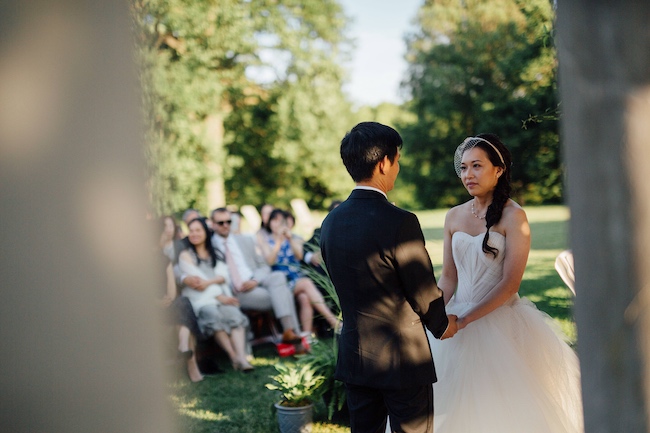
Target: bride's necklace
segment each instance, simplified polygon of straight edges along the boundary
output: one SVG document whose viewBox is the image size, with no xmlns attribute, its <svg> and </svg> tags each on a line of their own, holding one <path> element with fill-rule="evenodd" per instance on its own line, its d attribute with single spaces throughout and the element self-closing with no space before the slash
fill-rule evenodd
<svg viewBox="0 0 650 433">
<path fill-rule="evenodd" d="M 471 207 L 471 212 L 474 216 L 476 218 L 481 219 L 485 219 L 485 215 L 481 216 L 480 216 L 475 212 L 475 208 L 474 203 L 475 200 L 472 200 Z"/>
</svg>

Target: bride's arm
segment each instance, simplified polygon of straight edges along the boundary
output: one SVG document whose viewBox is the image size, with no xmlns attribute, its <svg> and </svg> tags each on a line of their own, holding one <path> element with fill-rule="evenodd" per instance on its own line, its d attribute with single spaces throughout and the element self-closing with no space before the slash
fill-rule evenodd
<svg viewBox="0 0 650 433">
<path fill-rule="evenodd" d="M 528 258 L 530 247 L 530 228 L 524 211 L 518 205 L 514 204 L 504 208 L 501 226 L 505 228 L 506 238 L 505 252 L 500 250 L 499 254 L 505 254 L 503 265 L 503 276 L 492 291 L 478 304 L 457 321 L 460 330 L 468 324 L 488 314 L 505 303 L 514 294 L 518 292 Z"/>
<path fill-rule="evenodd" d="M 446 306 L 456 290 L 458 278 L 457 277 L 457 270 L 453 259 L 451 242 L 452 238 L 451 220 L 450 215 L 454 213 L 454 209 L 451 209 L 446 215 L 444 227 L 443 254 L 443 265 L 441 275 L 438 282 L 438 286 L 444 293 L 444 302 Z"/>
</svg>

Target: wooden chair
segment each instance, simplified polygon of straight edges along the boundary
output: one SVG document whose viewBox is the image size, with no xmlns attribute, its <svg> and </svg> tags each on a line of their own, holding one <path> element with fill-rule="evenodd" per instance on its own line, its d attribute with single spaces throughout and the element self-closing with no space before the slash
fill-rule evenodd
<svg viewBox="0 0 650 433">
<path fill-rule="evenodd" d="M 253 337 L 249 340 L 249 344 L 252 346 L 269 342 L 275 344 L 279 343 L 282 339 L 282 333 L 278 330 L 275 316 L 271 310 L 264 311 L 256 310 L 247 310 L 241 310 L 248 316 L 250 323 L 250 329 L 253 335 Z"/>
</svg>

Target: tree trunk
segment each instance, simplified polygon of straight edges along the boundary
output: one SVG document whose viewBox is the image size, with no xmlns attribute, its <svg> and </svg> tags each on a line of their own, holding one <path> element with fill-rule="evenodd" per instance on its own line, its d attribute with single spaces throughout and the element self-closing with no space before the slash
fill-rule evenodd
<svg viewBox="0 0 650 433">
<path fill-rule="evenodd" d="M 206 137 L 211 146 L 212 151 L 210 155 L 213 159 L 208 162 L 208 165 L 211 178 L 206 184 L 208 212 L 216 208 L 222 207 L 226 206 L 225 183 L 223 169 L 225 161 L 226 153 L 223 147 L 224 135 L 223 115 L 213 114 L 206 119 Z"/>
<path fill-rule="evenodd" d="M 627 0 L 616 2 L 571 0 L 558 2 L 558 43 L 560 67 L 560 88 L 562 104 L 561 140 L 568 173 L 568 200 L 571 210 L 570 240 L 575 259 L 576 293 L 575 311 L 578 330 L 578 350 L 581 361 L 586 432 L 648 432 L 650 360 L 649 282 L 650 278 L 650 145 L 650 33 L 646 30 L 650 17 L 650 3 Z"/>
<path fill-rule="evenodd" d="M 146 223 L 146 199 L 138 88 L 127 2 L 95 1 L 8 0 L 0 2 L 0 222 L 0 271 L 3 295 L 0 304 L 1 363 L 0 432 L 33 432 L 171 432 L 170 409 L 165 403 L 160 321 L 154 315 L 155 298 L 164 294 L 163 269 L 155 271 L 152 252 L 156 239 Z"/>
</svg>

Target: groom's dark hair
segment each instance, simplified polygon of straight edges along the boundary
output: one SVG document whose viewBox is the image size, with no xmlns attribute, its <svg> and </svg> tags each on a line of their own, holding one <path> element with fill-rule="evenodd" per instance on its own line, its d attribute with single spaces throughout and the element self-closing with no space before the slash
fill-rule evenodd
<svg viewBox="0 0 650 433">
<path fill-rule="evenodd" d="M 376 122 L 363 122 L 358 124 L 350 131 L 345 136 L 341 141 L 340 152 L 344 165 L 354 181 L 358 182 L 370 179 L 377 164 L 387 156 L 392 163 L 394 161 L 398 151 L 402 146 L 402 141 L 401 137 L 397 131 L 390 127 Z"/>
</svg>

